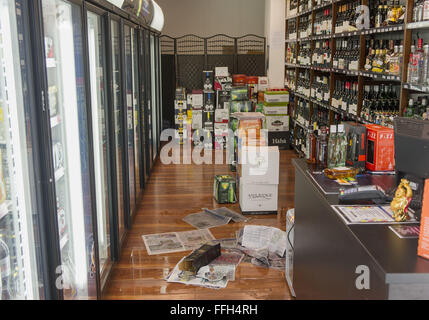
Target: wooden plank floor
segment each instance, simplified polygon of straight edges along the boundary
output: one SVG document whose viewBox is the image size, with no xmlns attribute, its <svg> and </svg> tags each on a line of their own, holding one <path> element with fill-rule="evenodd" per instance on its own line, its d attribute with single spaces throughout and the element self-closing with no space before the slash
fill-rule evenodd
<svg viewBox="0 0 429 320">
<path fill-rule="evenodd" d="M 224 299 L 229 300 L 252 299 L 273 299 L 278 300 L 291 298 L 285 279 L 285 272 L 257 267 L 249 263 L 242 263 L 236 268 L 236 281 L 230 281 L 225 289 L 216 290 L 167 282 L 163 280 L 181 258 L 190 252 L 184 252 L 152 256 L 148 255 L 141 236 L 147 234 L 190 230 L 194 228 L 181 220 L 188 214 L 198 212 L 204 207 L 211 208 L 220 207 L 212 198 L 213 178 L 214 174 L 229 174 L 228 165 L 163 165 L 158 160 L 141 201 L 134 224 L 128 234 L 120 260 L 113 268 L 111 276 L 104 292 L 103 299 L 144 299 L 165 300 L 182 299 L 191 300 L 196 299 L 201 300 Z M 281 151 L 279 198 L 279 215 L 263 216 L 251 216 L 250 224 L 274 226 L 285 230 L 285 214 L 288 208 L 294 208 L 294 170 L 290 159 L 297 157 L 293 151 Z M 245 225 L 241 223 L 230 223 L 229 225 L 211 229 L 212 234 L 218 239 L 222 238 L 235 237 L 235 231 Z M 239 205 L 228 205 L 228 207 L 239 211 Z"/>
</svg>

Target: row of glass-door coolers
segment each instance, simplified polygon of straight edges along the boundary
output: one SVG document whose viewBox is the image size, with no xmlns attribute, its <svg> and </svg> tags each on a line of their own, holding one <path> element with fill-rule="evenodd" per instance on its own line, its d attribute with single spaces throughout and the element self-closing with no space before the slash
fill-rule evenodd
<svg viewBox="0 0 429 320">
<path fill-rule="evenodd" d="M 159 34 L 85 1 L 67 0 L 0 0 L 0 250 L 1 300 L 16 299 L 98 299 L 112 265 L 119 256 L 122 242 L 131 224 L 138 200 L 158 153 L 161 118 L 161 111 Z"/>
</svg>

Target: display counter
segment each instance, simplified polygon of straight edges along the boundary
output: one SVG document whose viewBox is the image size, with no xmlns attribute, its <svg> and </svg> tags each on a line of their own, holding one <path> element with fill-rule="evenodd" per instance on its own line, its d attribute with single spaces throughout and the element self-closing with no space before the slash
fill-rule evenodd
<svg viewBox="0 0 429 320">
<path fill-rule="evenodd" d="M 295 212 L 293 284 L 297 299 L 429 299 L 429 261 L 417 256 L 418 239 L 402 239 L 389 229 L 389 225 L 347 225 L 331 206 L 338 204 L 338 191 L 341 186 L 332 181 L 325 181 L 323 175 L 311 174 L 316 170 L 303 159 L 293 159 L 295 169 Z M 396 188 L 395 176 L 376 176 L 364 175 L 358 178 L 359 185 L 378 185 L 387 191 Z"/>
</svg>

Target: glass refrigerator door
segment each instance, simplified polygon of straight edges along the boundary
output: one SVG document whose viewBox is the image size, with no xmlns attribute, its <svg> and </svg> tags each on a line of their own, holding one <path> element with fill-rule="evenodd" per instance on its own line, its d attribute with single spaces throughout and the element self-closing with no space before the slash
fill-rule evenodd
<svg viewBox="0 0 429 320">
<path fill-rule="evenodd" d="M 135 173 L 134 138 L 134 124 L 133 107 L 134 103 L 133 88 L 133 57 L 132 53 L 133 29 L 127 25 L 124 26 L 125 44 L 126 89 L 127 118 L 127 136 L 128 172 L 129 200 L 130 206 L 129 213 L 131 217 L 134 213 L 135 207 L 136 194 Z"/>
<path fill-rule="evenodd" d="M 81 8 L 73 3 L 60 0 L 43 0 L 42 4 L 45 39 L 45 53 L 49 91 L 49 104 L 51 120 L 52 146 L 53 159 L 55 174 L 55 186 L 57 201 L 57 217 L 59 229 L 62 267 L 63 291 L 64 299 L 82 299 L 95 298 L 95 275 L 94 248 L 92 228 L 91 201 L 88 152 L 88 136 L 86 112 L 84 71 L 83 56 Z"/>
<path fill-rule="evenodd" d="M 20 60 L 19 40 L 23 35 L 23 31 L 18 29 L 17 17 L 21 18 L 21 9 L 11 0 L 0 0 L 0 280 L 0 300 L 22 299 L 36 299 L 43 298 L 43 284 L 39 282 L 38 269 L 41 265 L 37 263 L 37 257 L 40 257 L 40 250 L 36 250 L 36 245 L 40 243 L 39 239 L 35 236 L 38 220 L 34 198 L 32 194 L 34 187 L 33 170 L 31 158 L 32 150 L 30 132 L 30 125 L 26 99 L 23 93 L 23 86 L 21 69 L 26 67 L 25 60 Z"/>
<path fill-rule="evenodd" d="M 140 124 L 140 115 L 139 92 L 139 79 L 138 50 L 138 34 L 136 30 L 132 28 L 132 54 L 133 76 L 133 112 L 134 142 L 135 150 L 134 154 L 135 174 L 135 181 L 136 195 L 140 192 L 141 188 L 140 179 L 140 161 L 141 157 Z"/>
<path fill-rule="evenodd" d="M 87 16 L 88 24 L 88 43 L 91 92 L 93 146 L 96 194 L 99 260 L 101 279 L 101 284 L 105 283 L 106 278 L 111 259 L 110 250 L 109 198 L 108 177 L 108 156 L 106 120 L 107 106 L 106 95 L 105 62 L 104 37 L 104 30 L 101 16 L 92 12 L 88 12 Z"/>
<path fill-rule="evenodd" d="M 124 195 L 123 164 L 122 156 L 124 151 L 122 131 L 122 118 L 121 81 L 120 52 L 120 37 L 119 30 L 120 26 L 118 21 L 114 20 L 111 20 L 111 32 L 112 60 L 113 82 L 113 100 L 115 132 L 115 141 L 114 145 L 115 149 L 116 169 L 117 206 L 117 210 L 119 226 L 119 239 L 121 242 L 125 233 L 124 220 Z"/>
<path fill-rule="evenodd" d="M 150 38 L 151 57 L 150 62 L 151 60 L 151 80 L 152 110 L 152 136 L 153 160 L 156 158 L 158 150 L 157 148 L 158 144 L 158 137 L 157 132 L 158 128 L 157 105 L 157 94 L 156 90 L 157 86 L 156 81 L 156 64 L 155 57 L 156 59 L 155 52 L 155 40 L 152 34 Z"/>
<path fill-rule="evenodd" d="M 146 82 L 147 108 L 147 112 L 146 116 L 147 120 L 147 124 L 146 133 L 148 138 L 146 144 L 147 152 L 147 174 L 150 175 L 150 171 L 152 167 L 153 151 L 152 153 L 153 148 L 152 127 L 152 115 L 151 80 L 151 66 L 150 41 L 150 37 L 149 32 L 145 31 L 145 60 Z"/>
<path fill-rule="evenodd" d="M 141 150 L 141 163 L 142 165 L 140 175 L 141 175 L 140 182 L 141 189 L 143 189 L 145 185 L 147 178 L 147 173 L 146 169 L 148 164 L 146 160 L 148 156 L 146 153 L 148 140 L 147 136 L 146 127 L 146 118 L 145 107 L 147 103 L 146 96 L 147 85 L 146 76 L 146 69 L 145 65 L 146 61 L 145 50 L 145 31 L 141 30 L 139 34 L 139 64 L 138 62 L 140 73 L 139 71 L 140 89 L 140 110 L 141 114 L 139 118 L 140 122 L 140 126 L 141 142 L 140 146 Z"/>
<path fill-rule="evenodd" d="M 163 129 L 163 111 L 162 90 L 162 59 L 161 54 L 160 39 L 161 38 L 157 37 L 157 43 L 158 63 L 158 87 L 159 107 L 159 120 L 160 126 L 159 130 L 160 134 Z M 159 139 L 157 143 L 160 143 Z"/>
</svg>

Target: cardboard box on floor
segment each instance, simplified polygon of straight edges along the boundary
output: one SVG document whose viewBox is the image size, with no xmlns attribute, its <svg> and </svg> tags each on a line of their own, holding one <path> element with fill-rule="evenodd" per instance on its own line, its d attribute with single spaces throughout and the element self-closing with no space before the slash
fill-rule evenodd
<svg viewBox="0 0 429 320">
<path fill-rule="evenodd" d="M 239 195 L 239 200 L 241 211 L 245 214 L 252 214 L 277 213 L 278 209 L 278 185 L 262 185 L 250 183 L 244 178 L 240 178 Z"/>
<path fill-rule="evenodd" d="M 279 148 L 275 146 L 271 147 L 264 147 L 244 146 L 238 151 L 237 173 L 241 179 L 242 177 L 247 182 L 245 183 L 258 184 L 279 185 L 279 169 L 280 155 Z"/>
</svg>

